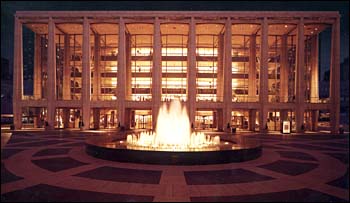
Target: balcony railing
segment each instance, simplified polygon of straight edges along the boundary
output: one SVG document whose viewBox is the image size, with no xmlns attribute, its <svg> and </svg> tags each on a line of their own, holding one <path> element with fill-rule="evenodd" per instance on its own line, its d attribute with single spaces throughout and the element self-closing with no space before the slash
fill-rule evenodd
<svg viewBox="0 0 350 203">
<path fill-rule="evenodd" d="M 247 96 L 235 95 L 237 96 L 232 96 L 232 102 L 258 102 L 259 100 L 259 96 Z"/>
<path fill-rule="evenodd" d="M 22 100 L 45 100 L 48 98 L 43 98 L 42 95 L 34 94 L 32 95 L 24 95 L 22 96 Z"/>
</svg>

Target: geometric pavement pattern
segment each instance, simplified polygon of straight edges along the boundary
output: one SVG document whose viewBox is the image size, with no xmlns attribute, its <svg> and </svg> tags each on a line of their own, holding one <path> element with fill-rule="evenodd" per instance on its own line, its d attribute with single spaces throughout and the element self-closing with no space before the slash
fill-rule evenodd
<svg viewBox="0 0 350 203">
<path fill-rule="evenodd" d="M 28 202 L 47 201 L 179 201 L 207 202 L 234 201 L 240 202 L 251 201 L 293 202 L 300 201 L 327 202 L 349 202 L 349 134 L 340 135 L 318 134 L 303 135 L 243 134 L 250 139 L 257 139 L 261 142 L 263 147 L 262 156 L 257 159 L 245 162 L 208 165 L 177 166 L 171 165 L 155 165 L 115 162 L 95 158 L 86 154 L 84 142 L 85 138 L 96 133 L 55 130 L 47 132 L 43 131 L 37 132 L 15 131 L 7 143 L 1 150 L 1 202 L 24 201 Z"/>
</svg>

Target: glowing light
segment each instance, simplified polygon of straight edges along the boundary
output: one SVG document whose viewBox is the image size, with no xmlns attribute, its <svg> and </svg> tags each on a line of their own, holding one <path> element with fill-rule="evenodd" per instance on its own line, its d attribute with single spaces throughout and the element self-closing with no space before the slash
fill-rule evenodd
<svg viewBox="0 0 350 203">
<path fill-rule="evenodd" d="M 160 108 L 158 117 L 157 122 L 156 132 L 141 132 L 139 136 L 132 134 L 127 135 L 128 148 L 142 148 L 155 150 L 170 151 L 181 151 L 201 149 L 204 148 L 210 150 L 215 150 L 220 142 L 220 137 L 218 136 L 212 137 L 203 133 L 191 133 L 190 121 L 189 120 L 186 108 L 182 106 L 181 101 L 177 99 L 170 102 L 170 108 L 168 109 L 166 103 Z"/>
<path fill-rule="evenodd" d="M 116 72 L 117 72 L 118 68 L 119 67 L 113 66 L 111 67 L 111 71 Z"/>
<path fill-rule="evenodd" d="M 112 85 L 115 86 L 117 85 L 117 79 L 115 78 L 111 78 L 111 80 L 110 80 Z"/>
<path fill-rule="evenodd" d="M 237 87 L 238 85 L 238 80 L 236 79 L 232 79 L 232 87 Z"/>
</svg>

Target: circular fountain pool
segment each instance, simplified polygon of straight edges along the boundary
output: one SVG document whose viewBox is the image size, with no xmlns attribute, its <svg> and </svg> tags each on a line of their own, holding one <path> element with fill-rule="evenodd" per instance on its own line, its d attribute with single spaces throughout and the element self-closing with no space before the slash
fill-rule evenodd
<svg viewBox="0 0 350 203">
<path fill-rule="evenodd" d="M 237 135 L 236 136 L 228 135 L 221 136 L 221 141 L 217 145 L 209 147 L 197 148 L 182 150 L 178 149 L 171 150 L 171 149 L 164 150 L 160 149 L 140 146 L 128 145 L 125 135 L 121 135 L 108 136 L 99 136 L 89 137 L 86 141 L 86 151 L 88 155 L 107 160 L 123 162 L 128 162 L 150 164 L 181 165 L 222 164 L 223 163 L 240 162 L 255 159 L 261 156 L 262 152 L 262 148 L 260 143 L 254 140 Z"/>
<path fill-rule="evenodd" d="M 213 164 L 235 162 L 244 161 L 254 159 L 260 156 L 262 151 L 261 145 L 254 141 L 240 136 L 223 138 L 222 136 L 214 135 L 215 136 L 206 135 L 201 132 L 192 132 L 189 119 L 186 108 L 180 100 L 176 99 L 169 103 L 165 102 L 159 110 L 157 120 L 157 124 L 155 132 L 142 132 L 138 134 L 133 133 L 125 135 L 120 135 L 88 138 L 86 142 L 86 152 L 93 156 L 104 159 L 125 162 L 129 162 L 153 164 L 174 164 L 185 165 L 208 164 Z"/>
</svg>

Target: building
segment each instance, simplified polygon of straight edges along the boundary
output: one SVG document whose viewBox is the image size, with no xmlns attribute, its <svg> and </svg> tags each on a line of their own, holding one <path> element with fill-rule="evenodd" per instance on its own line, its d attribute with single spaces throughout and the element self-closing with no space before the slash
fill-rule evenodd
<svg viewBox="0 0 350 203">
<path fill-rule="evenodd" d="M 186 106 L 191 124 L 196 129 L 209 129 L 223 131 L 228 131 L 230 126 L 255 131 L 280 130 L 282 121 L 290 121 L 295 132 L 306 130 L 317 131 L 318 111 L 329 110 L 331 117 L 331 132 L 338 132 L 339 123 L 340 33 L 340 17 L 338 12 L 273 12 L 247 11 L 243 12 L 227 11 L 223 12 L 199 11 L 23 11 L 17 11 L 15 17 L 14 90 L 13 103 L 15 129 L 23 128 L 23 116 L 27 118 L 32 127 L 42 127 L 46 120 L 47 128 L 78 128 L 89 129 L 126 127 L 154 129 L 158 110 L 161 105 L 175 98 L 181 99 Z M 330 67 L 331 75 L 329 89 L 329 98 L 324 100 L 319 99 L 319 55 L 318 51 L 319 41 L 318 35 L 326 29 L 331 29 Z M 30 29 L 34 34 L 34 52 L 33 95 L 23 95 L 23 47 L 25 42 L 22 37 L 24 27 Z"/>
</svg>

